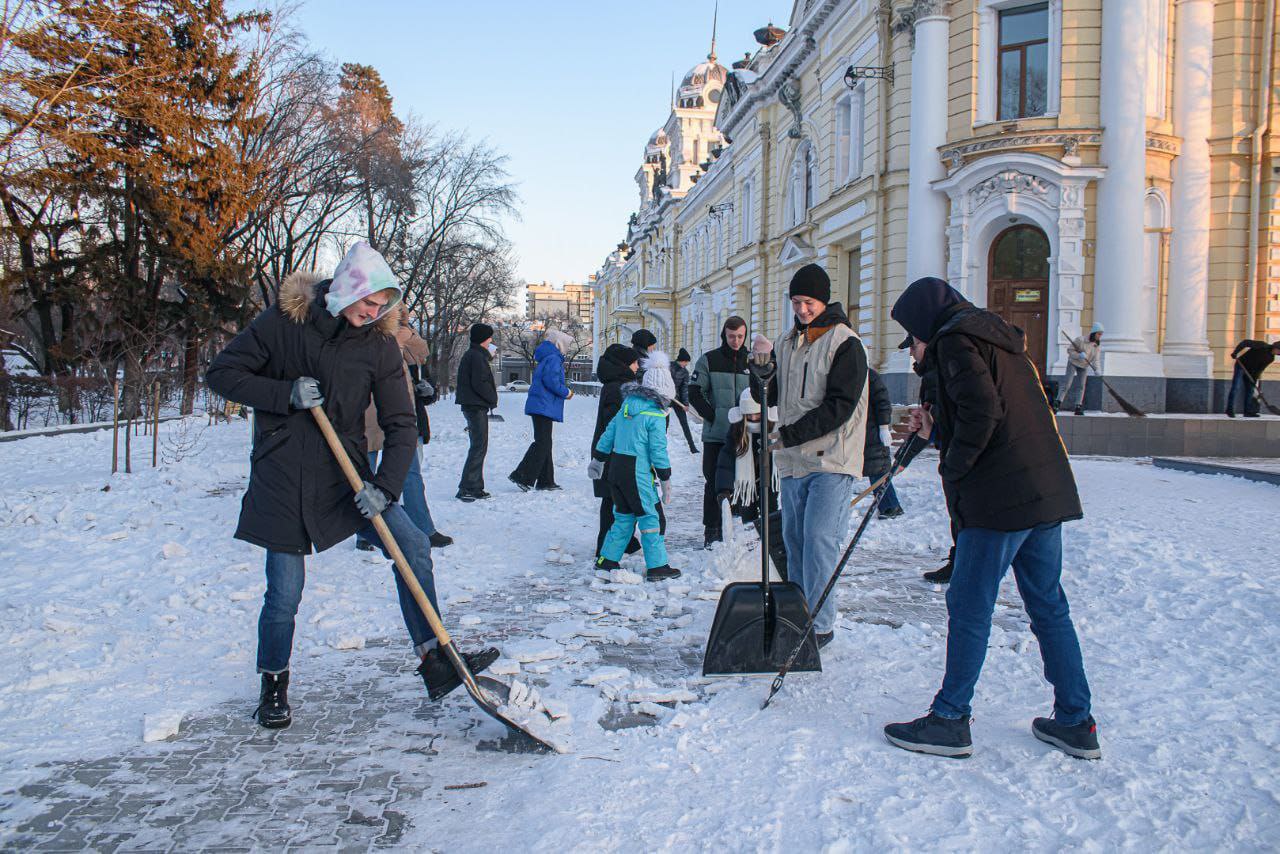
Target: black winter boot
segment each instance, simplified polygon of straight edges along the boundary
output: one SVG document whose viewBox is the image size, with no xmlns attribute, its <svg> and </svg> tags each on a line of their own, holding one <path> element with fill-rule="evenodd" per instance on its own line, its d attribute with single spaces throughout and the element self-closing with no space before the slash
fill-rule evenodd
<svg viewBox="0 0 1280 854">
<path fill-rule="evenodd" d="M 930 583 L 939 584 L 946 584 L 950 582 L 954 568 L 953 561 L 949 559 L 946 564 L 936 570 L 924 573 L 923 578 Z"/>
<path fill-rule="evenodd" d="M 454 539 L 438 531 L 430 534 L 429 541 L 432 548 L 443 548 L 453 544 Z"/>
<path fill-rule="evenodd" d="M 608 571 L 620 568 L 620 564 L 616 561 L 611 560 L 602 556 L 598 556 L 595 563 L 595 568 L 601 570 Z"/>
<path fill-rule="evenodd" d="M 953 720 L 937 716 L 931 711 L 927 715 L 910 722 L 889 724 L 884 727 L 885 738 L 892 744 L 906 750 L 956 758 L 966 758 L 973 754 L 969 719 L 965 717 Z"/>
<path fill-rule="evenodd" d="M 289 682 L 289 670 L 278 674 L 262 673 L 261 681 L 260 703 L 255 711 L 254 716 L 262 727 L 272 729 L 287 728 L 291 722 L 291 711 L 287 697 L 287 690 Z"/>
<path fill-rule="evenodd" d="M 1036 738 L 1053 746 L 1074 757 L 1084 759 L 1099 759 L 1101 755 L 1096 724 L 1092 716 L 1081 723 L 1073 726 L 1064 726 L 1049 718 L 1037 718 L 1033 720 L 1032 731 Z"/>
<path fill-rule="evenodd" d="M 668 565 L 647 569 L 645 581 L 659 581 L 672 579 L 680 577 L 681 573 L 678 569 L 674 569 Z"/>
<path fill-rule="evenodd" d="M 722 531 L 720 527 L 705 526 L 704 535 L 704 549 L 711 549 L 714 544 L 722 541 Z"/>
<path fill-rule="evenodd" d="M 423 679 L 432 700 L 437 700 L 447 695 L 461 684 L 461 678 L 447 656 L 441 652 L 439 648 L 433 648 L 424 658 L 416 671 Z M 499 657 L 499 652 L 496 648 L 491 647 L 472 653 L 462 653 L 462 657 L 473 676 L 481 673 Z"/>
</svg>

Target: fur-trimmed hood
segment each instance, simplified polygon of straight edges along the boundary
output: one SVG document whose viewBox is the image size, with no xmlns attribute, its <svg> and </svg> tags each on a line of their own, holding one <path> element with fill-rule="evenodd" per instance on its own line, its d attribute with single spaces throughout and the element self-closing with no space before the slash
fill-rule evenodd
<svg viewBox="0 0 1280 854">
<path fill-rule="evenodd" d="M 332 280 L 312 271 L 296 271 L 285 278 L 279 289 L 278 304 L 280 311 L 293 322 L 302 324 L 307 321 L 312 304 L 323 296 Z M 375 330 L 388 337 L 393 337 L 399 324 L 400 309 L 398 305 L 382 314 L 374 324 Z M 317 308 L 327 314 L 322 302 Z"/>
<path fill-rule="evenodd" d="M 654 403 L 664 410 L 670 406 L 670 400 L 651 388 L 645 386 L 638 382 L 633 382 L 624 383 L 620 390 L 624 398 L 631 396 L 639 397 Z"/>
</svg>

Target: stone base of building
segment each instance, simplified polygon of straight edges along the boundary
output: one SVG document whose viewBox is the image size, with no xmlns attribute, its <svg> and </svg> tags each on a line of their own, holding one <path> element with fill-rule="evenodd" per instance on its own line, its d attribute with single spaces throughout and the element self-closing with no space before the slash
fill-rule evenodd
<svg viewBox="0 0 1280 854">
<path fill-rule="evenodd" d="M 1230 380 L 1154 377 L 1114 377 L 1108 379 L 1113 389 L 1131 404 L 1148 414 L 1220 414 L 1225 412 L 1227 396 L 1230 388 Z M 894 403 L 908 405 L 918 402 L 920 381 L 914 373 L 895 373 L 882 375 Z M 1117 413 L 1122 411 L 1097 377 L 1090 377 L 1087 382 L 1084 400 L 1085 410 L 1093 412 Z M 1272 405 L 1280 406 L 1280 381 L 1263 381 L 1263 394 Z M 1051 377 L 1048 383 L 1061 394 L 1064 377 Z M 1236 413 L 1242 414 L 1242 403 L 1236 401 Z"/>
<path fill-rule="evenodd" d="M 1058 418 L 1059 431 L 1069 452 L 1074 455 L 1097 455 L 1135 457 L 1229 457 L 1280 458 L 1280 418 L 1236 419 L 1166 415 L 1141 418 L 1108 415 L 1062 416 Z"/>
</svg>

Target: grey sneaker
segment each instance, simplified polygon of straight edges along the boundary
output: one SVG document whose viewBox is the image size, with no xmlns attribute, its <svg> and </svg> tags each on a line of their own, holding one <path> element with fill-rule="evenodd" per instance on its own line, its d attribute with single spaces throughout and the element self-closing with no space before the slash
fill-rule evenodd
<svg viewBox="0 0 1280 854">
<path fill-rule="evenodd" d="M 941 717 L 930 711 L 926 716 L 904 723 L 892 723 L 884 727 L 885 738 L 895 746 L 907 750 L 954 758 L 966 758 L 973 754 L 969 719 L 965 717 L 953 720 Z"/>
<path fill-rule="evenodd" d="M 1093 760 L 1101 757 L 1100 745 L 1097 735 L 1097 728 L 1095 719 L 1091 716 L 1084 721 L 1074 726 L 1063 726 L 1051 718 L 1034 718 L 1032 726 L 1033 735 L 1038 739 L 1055 747 L 1076 758 Z"/>
</svg>

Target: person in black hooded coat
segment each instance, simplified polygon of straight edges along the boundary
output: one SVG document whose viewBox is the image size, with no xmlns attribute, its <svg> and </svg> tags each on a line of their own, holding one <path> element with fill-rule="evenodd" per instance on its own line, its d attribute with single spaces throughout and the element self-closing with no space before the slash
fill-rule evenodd
<svg viewBox="0 0 1280 854">
<path fill-rule="evenodd" d="M 972 698 L 986 653 L 995 601 L 1003 576 L 1011 565 L 1044 662 L 1045 674 L 1054 687 L 1054 718 L 1036 718 L 1032 724 L 1034 736 L 1078 758 L 1098 758 L 1100 753 L 1080 647 L 1062 584 L 1062 523 L 1083 516 L 1070 464 L 1050 404 L 1027 352 L 1023 332 L 992 313 L 975 307 L 947 283 L 932 277 L 914 281 L 896 302 L 890 315 L 914 337 L 926 370 L 937 370 L 937 399 L 932 411 L 915 410 L 911 426 L 927 436 L 936 429 L 940 450 L 940 472 L 951 517 L 958 526 L 954 572 L 947 594 L 948 620 L 946 671 L 928 716 L 884 727 L 888 741 L 907 750 L 962 757 L 972 753 L 969 725 Z"/>
</svg>

